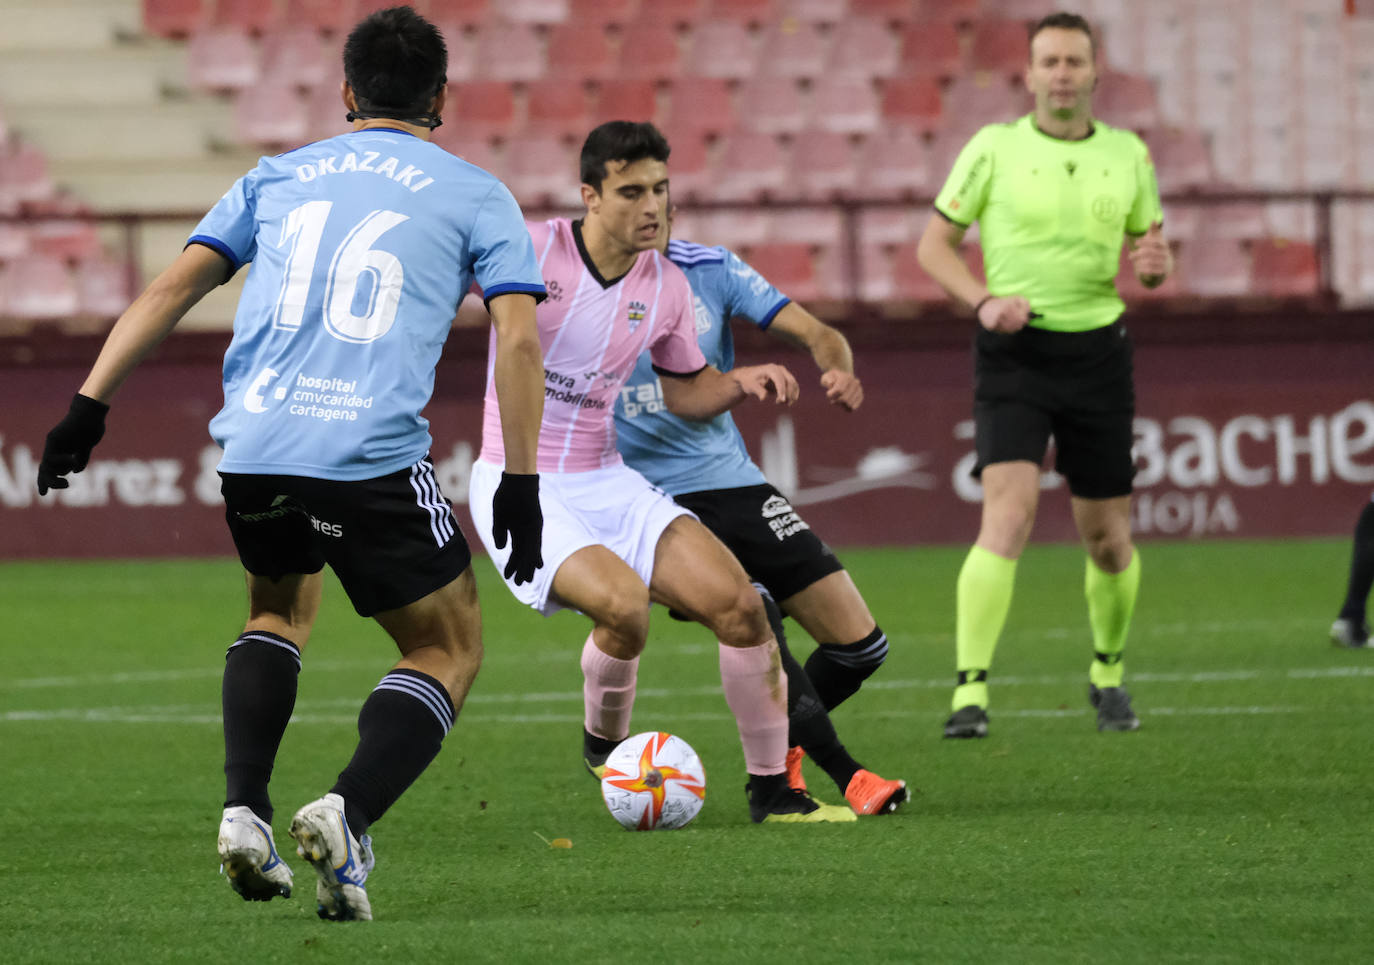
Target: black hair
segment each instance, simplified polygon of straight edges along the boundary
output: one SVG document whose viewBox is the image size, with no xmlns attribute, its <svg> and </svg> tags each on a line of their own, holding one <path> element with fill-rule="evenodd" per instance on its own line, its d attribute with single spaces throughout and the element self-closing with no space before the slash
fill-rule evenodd
<svg viewBox="0 0 1374 965">
<path fill-rule="evenodd" d="M 438 117 L 430 113 L 430 103 L 447 82 L 447 47 L 439 30 L 408 6 L 396 6 L 377 11 L 358 23 L 350 33 L 344 45 L 343 60 L 345 79 L 354 92 L 358 108 L 347 119 L 382 117 L 403 120 L 432 128 L 440 125 Z"/>
<path fill-rule="evenodd" d="M 1052 28 L 1081 31 L 1089 38 L 1090 50 L 1095 57 L 1096 51 L 1096 40 L 1091 27 L 1087 20 L 1080 15 L 1066 12 L 1057 12 L 1048 15 L 1037 21 L 1030 24 L 1028 28 L 1028 41 L 1032 42 L 1037 34 L 1043 30 Z"/>
<path fill-rule="evenodd" d="M 653 124 L 647 122 L 609 121 L 592 130 L 584 141 L 580 154 L 580 182 L 590 185 L 599 193 L 606 174 L 606 163 L 613 161 L 622 161 L 628 164 L 648 158 L 663 162 L 668 160 L 670 148 L 666 138 Z"/>
</svg>

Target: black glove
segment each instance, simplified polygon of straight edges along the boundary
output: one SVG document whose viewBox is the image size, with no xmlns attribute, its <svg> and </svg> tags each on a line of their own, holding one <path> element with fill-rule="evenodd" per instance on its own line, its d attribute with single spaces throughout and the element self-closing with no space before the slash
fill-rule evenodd
<svg viewBox="0 0 1374 965">
<path fill-rule="evenodd" d="M 493 498 L 493 533 L 496 549 L 505 548 L 507 535 L 511 538 L 511 552 L 503 575 L 518 585 L 532 580 L 535 571 L 544 564 L 541 549 L 543 519 L 539 499 L 539 474 L 512 474 L 504 472 Z"/>
<path fill-rule="evenodd" d="M 105 433 L 105 418 L 109 405 L 76 393 L 73 398 L 67 415 L 48 433 L 37 475 L 37 485 L 40 495 L 46 495 L 49 489 L 64 489 L 70 486 L 65 474 L 81 471 L 87 466 L 92 450 Z"/>
</svg>

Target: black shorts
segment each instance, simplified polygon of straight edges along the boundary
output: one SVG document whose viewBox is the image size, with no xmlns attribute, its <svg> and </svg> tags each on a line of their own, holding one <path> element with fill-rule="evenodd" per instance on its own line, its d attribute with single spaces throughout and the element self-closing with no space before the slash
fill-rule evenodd
<svg viewBox="0 0 1374 965">
<path fill-rule="evenodd" d="M 338 481 L 295 476 L 221 473 L 226 519 L 244 568 L 250 573 L 276 580 L 287 574 L 318 573 L 326 563 L 334 570 L 358 614 L 365 616 L 405 606 L 452 582 L 470 565 L 471 553 L 426 458 L 409 468 L 368 480 Z"/>
<path fill-rule="evenodd" d="M 782 601 L 830 574 L 844 569 L 839 560 L 793 509 L 789 501 L 773 485 L 761 485 L 694 492 L 673 497 L 679 504 L 695 513 L 701 520 L 734 554 L 752 579 L 764 585 L 775 600 Z"/>
<path fill-rule="evenodd" d="M 1052 436 L 1056 447 L 1055 470 L 1067 479 L 1072 495 L 1095 500 L 1130 495 L 1135 469 L 1132 457 L 1134 406 L 1132 347 L 1123 325 L 1119 323 L 1086 332 L 1062 333 L 1027 327 L 1011 335 L 979 330 L 975 342 L 975 416 L 977 463 L 972 473 L 976 479 L 987 464 L 1023 460 L 1041 464 Z"/>
</svg>

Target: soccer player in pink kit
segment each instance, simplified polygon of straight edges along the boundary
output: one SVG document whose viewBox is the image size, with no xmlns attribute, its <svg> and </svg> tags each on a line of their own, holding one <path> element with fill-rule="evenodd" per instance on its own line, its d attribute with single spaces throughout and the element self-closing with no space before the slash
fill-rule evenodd
<svg viewBox="0 0 1374 965">
<path fill-rule="evenodd" d="M 754 822 L 855 821 L 849 808 L 821 805 L 788 785 L 784 766 L 788 745 L 787 684 L 762 602 L 738 561 L 695 517 L 623 463 L 615 445 L 614 400 L 642 352 L 648 351 L 663 382 L 667 408 L 686 419 L 708 420 L 750 397 L 790 404 L 799 393 L 795 378 L 781 365 L 742 366 L 724 374 L 707 363 L 697 344 L 691 288 L 682 272 L 657 251 L 658 235 L 667 222 L 669 146 L 652 124 L 615 120 L 592 130 L 583 146 L 580 160 L 584 219 L 556 219 L 529 226 L 549 296 L 536 313 L 545 362 L 545 404 L 537 455 L 543 517 L 542 566 L 529 583 L 506 582 L 518 599 L 546 615 L 566 607 L 586 613 L 594 624 L 582 651 L 585 715 L 583 758 L 595 775 L 613 747 L 628 736 L 639 658 L 645 646 L 651 602 L 662 603 L 705 625 L 717 635 L 723 692 L 737 722 L 749 777 L 747 793 Z M 500 410 L 489 372 L 481 453 L 472 470 L 469 505 L 491 558 L 502 571 L 510 551 L 494 543 L 490 515 L 504 460 Z"/>
</svg>

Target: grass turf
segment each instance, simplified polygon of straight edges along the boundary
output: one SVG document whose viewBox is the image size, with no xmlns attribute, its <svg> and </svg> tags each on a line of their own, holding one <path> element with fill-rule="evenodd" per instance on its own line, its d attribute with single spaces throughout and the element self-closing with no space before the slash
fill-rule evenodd
<svg viewBox="0 0 1374 965">
<path fill-rule="evenodd" d="M 291 853 L 297 888 L 292 900 L 246 905 L 219 879 L 213 847 L 222 789 L 218 692 L 222 653 L 241 625 L 244 591 L 234 562 L 1 564 L 0 772 L 6 781 L 0 897 L 0 955 L 6 962 L 358 961 L 579 962 L 635 960 L 786 962 L 1365 961 L 1373 945 L 1369 742 L 1374 652 L 1339 651 L 1323 641 L 1343 587 L 1347 544 L 1335 541 L 1145 544 L 1142 591 L 1126 673 L 1143 726 L 1136 734 L 1097 734 L 1086 699 L 1087 641 L 1080 553 L 1072 547 L 1034 546 L 1027 552 L 992 678 L 991 737 L 967 743 L 939 739 L 953 681 L 952 586 L 965 549 L 855 550 L 842 555 L 893 644 L 888 664 L 833 720 L 855 756 L 884 775 L 906 777 L 916 793 L 901 813 L 848 825 L 757 827 L 748 822 L 739 743 L 719 689 L 714 642 L 699 628 L 654 615 L 634 728 L 671 730 L 692 742 L 708 769 L 708 802 L 695 824 L 679 832 L 628 834 L 609 818 L 579 760 L 581 708 L 577 657 L 587 626 L 575 613 L 544 620 L 517 605 L 479 559 L 488 659 L 442 756 L 374 830 L 379 863 L 368 886 L 378 921 L 340 926 L 315 919 L 311 870 Z M 292 809 L 326 790 L 352 751 L 357 706 L 391 661 L 390 643 L 373 623 L 358 619 L 331 581 L 273 783 L 279 847 Z M 840 795 L 819 771 L 808 770 L 814 792 L 835 803 Z M 793 648 L 804 658 L 811 645 L 791 623 Z M 552 837 L 571 838 L 572 850 L 549 849 Z"/>
</svg>

